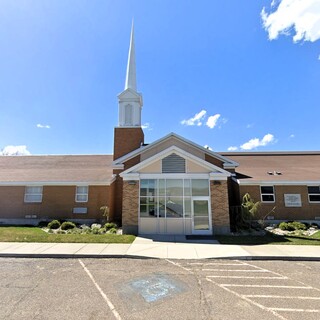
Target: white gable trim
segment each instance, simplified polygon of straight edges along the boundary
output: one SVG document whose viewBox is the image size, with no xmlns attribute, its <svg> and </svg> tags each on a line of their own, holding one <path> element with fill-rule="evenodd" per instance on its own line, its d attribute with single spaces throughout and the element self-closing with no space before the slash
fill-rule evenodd
<svg viewBox="0 0 320 320">
<path fill-rule="evenodd" d="M 190 160 L 211 171 L 210 178 L 217 177 L 215 178 L 227 179 L 227 177 L 231 176 L 231 173 L 210 163 L 195 156 L 175 146 L 172 146 L 159 153 L 128 169 L 121 173 L 120 172 L 120 176 L 126 180 L 126 176 L 132 176 L 132 174 L 138 174 L 137 171 L 157 161 L 162 159 L 171 154 L 174 153 L 188 160 Z M 172 177 L 176 175 L 186 176 L 188 174 L 171 174 L 170 176 Z M 169 174 L 160 174 L 162 176 Z"/>
<path fill-rule="evenodd" d="M 114 167 L 115 166 L 119 165 L 128 160 L 132 158 L 140 153 L 142 153 L 147 150 L 151 149 L 155 147 L 159 144 L 173 137 L 185 143 L 190 145 L 203 152 L 224 162 L 224 168 L 228 168 L 228 169 L 236 167 L 240 165 L 236 162 L 215 152 L 209 150 L 197 144 L 178 135 L 174 133 L 170 133 L 164 137 L 148 145 L 135 150 L 117 159 L 113 162 Z"/>
</svg>

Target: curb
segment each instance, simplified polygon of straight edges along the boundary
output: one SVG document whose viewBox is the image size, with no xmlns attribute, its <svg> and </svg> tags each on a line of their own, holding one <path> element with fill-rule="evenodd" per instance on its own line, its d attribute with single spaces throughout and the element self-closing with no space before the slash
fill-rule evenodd
<svg viewBox="0 0 320 320">
<path fill-rule="evenodd" d="M 167 259 L 169 258 L 160 258 L 144 256 L 134 255 L 118 254 L 35 254 L 13 253 L 0 253 L 0 258 L 34 258 L 67 259 L 83 259 L 87 258 L 94 259 L 107 259 L 105 258 L 122 259 L 126 258 L 129 259 L 153 259 L 158 260 Z M 224 257 L 218 257 L 191 259 L 184 259 L 170 258 L 170 260 L 239 260 L 268 261 L 266 260 L 273 261 L 320 261 L 320 257 L 312 257 L 290 256 L 228 256 Z"/>
</svg>

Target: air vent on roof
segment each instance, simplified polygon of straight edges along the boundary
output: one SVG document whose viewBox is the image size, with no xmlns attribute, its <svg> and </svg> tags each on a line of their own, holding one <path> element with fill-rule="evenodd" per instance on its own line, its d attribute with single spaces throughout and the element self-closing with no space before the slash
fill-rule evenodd
<svg viewBox="0 0 320 320">
<path fill-rule="evenodd" d="M 266 173 L 269 175 L 282 175 L 282 172 L 278 171 L 270 171 Z"/>
<path fill-rule="evenodd" d="M 185 173 L 185 159 L 181 157 L 174 153 L 161 160 L 163 161 L 162 162 L 162 173 Z"/>
</svg>

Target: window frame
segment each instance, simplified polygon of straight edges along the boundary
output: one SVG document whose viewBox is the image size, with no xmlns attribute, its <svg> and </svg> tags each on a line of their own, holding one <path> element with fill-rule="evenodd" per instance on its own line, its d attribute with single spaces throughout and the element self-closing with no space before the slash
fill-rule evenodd
<svg viewBox="0 0 320 320">
<path fill-rule="evenodd" d="M 78 185 L 80 186 L 76 186 L 75 198 L 75 202 L 78 203 L 84 203 L 88 202 L 89 194 L 89 186 L 85 185 Z M 82 192 L 78 192 L 78 188 L 86 188 L 86 193 Z M 85 196 L 86 198 L 86 200 L 78 200 L 78 196 Z"/>
<path fill-rule="evenodd" d="M 209 179 L 197 178 L 198 179 L 188 178 L 172 178 L 165 177 L 161 178 L 144 178 L 140 180 L 139 195 L 139 218 L 162 218 L 169 219 L 173 218 L 174 213 L 168 213 L 167 203 L 173 199 L 181 201 L 174 201 L 174 203 L 182 202 L 182 214 L 174 218 L 192 218 L 192 199 L 200 197 L 197 195 L 193 195 L 192 190 L 192 180 L 205 180 L 207 184 L 208 195 L 202 195 L 202 197 L 210 198 L 210 183 Z M 175 194 L 171 192 L 168 192 L 168 189 L 174 191 L 174 184 L 172 187 L 171 182 L 174 180 L 178 180 L 182 182 L 181 188 L 182 194 Z M 142 189 L 148 190 L 151 184 L 154 193 L 152 201 L 150 201 L 150 196 L 147 191 L 142 193 Z M 150 208 L 154 209 L 153 214 L 147 214 Z M 160 212 L 162 205 L 164 206 L 164 211 Z M 143 183 L 146 187 L 142 188 Z M 142 211 L 142 208 L 147 209 Z"/>
<path fill-rule="evenodd" d="M 266 203 L 275 203 L 275 189 L 273 185 L 260 185 L 260 190 L 261 202 Z M 264 188 L 265 187 L 272 188 L 273 192 L 272 193 L 262 192 L 262 188 Z M 273 200 L 271 201 L 265 200 L 264 201 L 263 196 L 271 196 L 271 195 L 273 196 Z"/>
<path fill-rule="evenodd" d="M 30 186 L 25 186 L 24 203 L 42 203 L 43 193 L 43 186 L 37 185 L 32 186 L 28 185 Z M 40 188 L 41 192 L 42 193 L 36 193 L 28 192 L 29 187 L 30 188 Z M 32 200 L 32 201 L 27 199 L 28 196 L 39 196 L 39 200 Z"/>
<path fill-rule="evenodd" d="M 320 203 L 320 199 L 319 201 L 314 201 L 310 200 L 310 196 L 314 195 L 319 196 L 320 196 L 320 187 L 319 185 L 309 185 L 308 187 L 307 185 L 308 197 L 308 202 L 311 203 Z M 319 192 L 318 193 L 312 192 L 309 191 L 309 188 L 313 188 L 316 187 L 319 189 Z"/>
</svg>

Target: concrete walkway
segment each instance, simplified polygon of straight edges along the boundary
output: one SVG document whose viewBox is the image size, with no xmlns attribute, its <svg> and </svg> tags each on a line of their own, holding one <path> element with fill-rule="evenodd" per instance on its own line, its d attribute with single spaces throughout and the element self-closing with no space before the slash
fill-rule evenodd
<svg viewBox="0 0 320 320">
<path fill-rule="evenodd" d="M 182 259 L 268 259 L 291 260 L 307 260 L 320 261 L 320 246 L 271 245 L 253 245 L 249 246 L 233 245 L 223 245 L 214 240 L 187 241 L 184 236 L 164 236 L 159 237 L 137 237 L 132 244 L 96 244 L 74 243 L 32 243 L 10 242 L 0 242 L 0 257 L 5 257 L 70 258 L 108 258 L 112 257 L 139 258 Z"/>
</svg>

